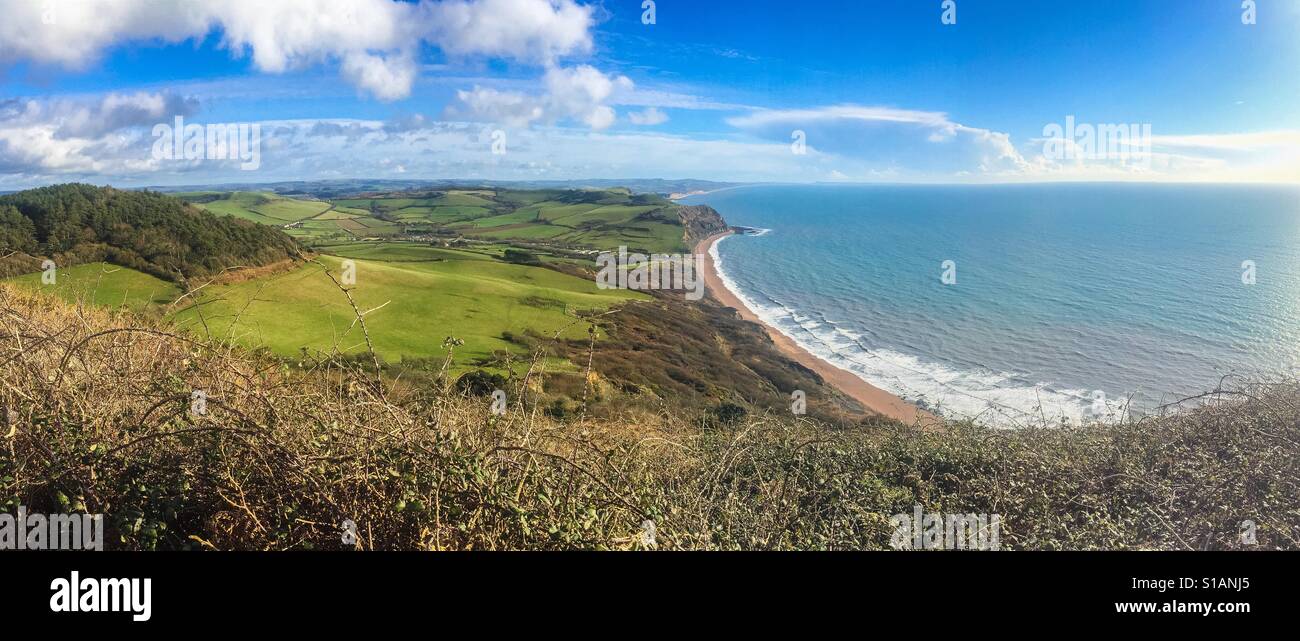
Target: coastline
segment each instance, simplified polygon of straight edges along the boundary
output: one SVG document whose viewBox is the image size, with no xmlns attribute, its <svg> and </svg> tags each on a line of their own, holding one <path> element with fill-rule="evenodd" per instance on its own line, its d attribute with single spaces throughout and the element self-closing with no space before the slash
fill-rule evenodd
<svg viewBox="0 0 1300 641">
<path fill-rule="evenodd" d="M 735 309 L 742 318 L 762 326 L 777 348 L 782 354 L 815 372 L 829 384 L 862 405 L 869 411 L 895 419 L 908 424 L 933 423 L 939 420 L 933 415 L 910 404 L 896 396 L 873 386 L 850 372 L 839 368 L 809 352 L 792 339 L 766 323 L 744 304 L 739 297 L 725 285 L 714 262 L 711 250 L 718 241 L 736 232 L 730 230 L 706 237 L 693 250 L 704 257 L 703 261 L 706 290 L 713 299 L 726 306 Z"/>
</svg>

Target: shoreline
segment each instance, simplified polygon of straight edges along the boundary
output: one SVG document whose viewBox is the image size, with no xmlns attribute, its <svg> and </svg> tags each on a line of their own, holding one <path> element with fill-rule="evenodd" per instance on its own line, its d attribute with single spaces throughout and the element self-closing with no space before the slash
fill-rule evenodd
<svg viewBox="0 0 1300 641">
<path fill-rule="evenodd" d="M 759 324 L 765 331 L 782 354 L 815 372 L 828 384 L 859 403 L 868 411 L 895 419 L 910 425 L 938 422 L 936 417 L 892 394 L 873 386 L 852 373 L 840 368 L 813 354 L 774 327 L 769 325 L 743 303 L 740 298 L 724 284 L 710 251 L 719 240 L 736 233 L 730 229 L 701 240 L 694 249 L 697 254 L 703 255 L 705 285 L 709 296 L 725 306 L 735 309 L 743 319 Z"/>
</svg>

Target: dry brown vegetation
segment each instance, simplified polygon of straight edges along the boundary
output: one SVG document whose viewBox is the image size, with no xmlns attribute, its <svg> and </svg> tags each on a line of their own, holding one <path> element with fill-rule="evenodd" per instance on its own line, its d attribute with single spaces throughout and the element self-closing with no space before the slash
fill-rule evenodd
<svg viewBox="0 0 1300 641">
<path fill-rule="evenodd" d="M 1239 389 L 1194 411 L 1122 425 L 999 431 L 961 423 L 933 433 L 890 424 L 839 427 L 755 409 L 721 416 L 702 408 L 603 401 L 606 409 L 553 418 L 539 402 L 539 383 L 520 377 L 508 382 L 511 402 L 506 416 L 492 415 L 489 399 L 455 393 L 452 386 L 379 380 L 370 361 L 317 355 L 292 362 L 181 334 L 157 320 L 63 303 L 53 297 L 0 284 L 0 401 L 7 425 L 0 433 L 0 510 L 105 513 L 109 549 L 343 549 L 341 523 L 354 520 L 363 549 L 631 549 L 650 546 L 642 524 L 652 520 L 658 549 L 877 549 L 890 544 L 889 516 L 923 506 L 928 512 L 1001 513 L 1003 548 L 1300 548 L 1300 391 L 1293 383 Z M 1241 522 L 1257 522 L 1257 546 L 1241 543 Z M 196 411 L 194 391 L 206 394 L 206 411 Z"/>
</svg>

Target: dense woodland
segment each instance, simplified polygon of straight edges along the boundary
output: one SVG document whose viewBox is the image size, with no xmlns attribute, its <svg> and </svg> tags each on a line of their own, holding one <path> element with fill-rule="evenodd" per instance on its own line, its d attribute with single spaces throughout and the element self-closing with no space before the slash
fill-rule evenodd
<svg viewBox="0 0 1300 641">
<path fill-rule="evenodd" d="M 103 260 L 172 280 L 209 276 L 228 268 L 263 266 L 298 256 L 301 250 L 297 242 L 276 228 L 204 212 L 176 198 L 149 191 L 127 191 L 81 184 L 66 184 L 30 190 L 0 197 L 0 276 L 12 275 L 4 272 L 30 271 L 33 256 L 51 257 L 60 267 Z"/>
</svg>

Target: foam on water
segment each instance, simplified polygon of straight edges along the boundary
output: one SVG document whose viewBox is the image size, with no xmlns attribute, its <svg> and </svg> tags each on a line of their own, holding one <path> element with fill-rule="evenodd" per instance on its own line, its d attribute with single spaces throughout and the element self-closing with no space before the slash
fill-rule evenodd
<svg viewBox="0 0 1300 641">
<path fill-rule="evenodd" d="M 1140 415 L 1215 388 L 1226 377 L 1272 379 L 1300 374 L 1300 191 L 1290 186 L 1051 184 L 979 186 L 877 185 L 825 186 L 753 186 L 697 198 L 748 232 L 710 248 L 723 283 L 761 319 L 816 356 L 902 398 L 954 415 L 981 417 L 991 423 L 1014 425 L 1066 418 L 1076 421 L 1108 408 L 1094 403 L 1095 393 Z M 940 282 L 941 265 L 957 264 L 956 282 Z M 1258 282 L 1244 283 L 1244 260 L 1258 266 Z"/>
<path fill-rule="evenodd" d="M 961 370 L 889 349 L 869 349 L 861 334 L 838 327 L 839 323 L 824 317 L 820 320 L 791 308 L 768 296 L 765 303 L 739 287 L 726 271 L 719 247 L 729 236 L 714 243 L 709 251 L 720 280 L 741 302 L 765 323 L 790 338 L 808 352 L 840 369 L 850 372 L 867 383 L 929 410 L 946 416 L 972 419 L 994 425 L 1013 426 L 1046 420 L 1052 422 L 1064 420 L 1076 423 L 1098 416 L 1091 389 L 1056 389 L 1049 383 L 1027 384 L 1022 376 L 1007 372 Z M 1118 412 L 1117 408 L 1108 405 L 1102 412 Z"/>
</svg>

